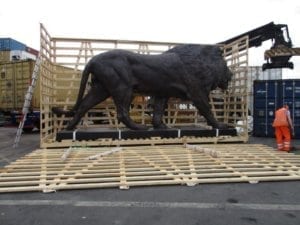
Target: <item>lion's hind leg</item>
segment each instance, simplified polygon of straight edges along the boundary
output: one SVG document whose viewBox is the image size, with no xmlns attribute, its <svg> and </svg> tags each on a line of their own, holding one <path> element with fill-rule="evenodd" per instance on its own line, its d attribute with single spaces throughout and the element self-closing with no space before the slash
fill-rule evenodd
<svg viewBox="0 0 300 225">
<path fill-rule="evenodd" d="M 117 93 L 115 92 L 116 93 L 112 96 L 116 106 L 117 111 L 117 115 L 118 121 L 122 122 L 127 127 L 133 130 L 146 130 L 148 129 L 147 126 L 140 124 L 135 123 L 130 117 L 129 113 L 130 105 L 132 101 L 133 97 L 132 96 L 132 90 L 129 88 L 120 88 Z"/>
<path fill-rule="evenodd" d="M 80 103 L 78 107 L 78 109 L 75 113 L 75 114 L 73 118 L 69 123 L 66 128 L 68 130 L 73 130 L 80 121 L 81 119 L 88 111 L 90 109 L 96 105 L 100 103 L 109 97 L 109 93 L 102 88 L 100 88 L 92 87 L 90 90 L 84 97 Z"/>
</svg>

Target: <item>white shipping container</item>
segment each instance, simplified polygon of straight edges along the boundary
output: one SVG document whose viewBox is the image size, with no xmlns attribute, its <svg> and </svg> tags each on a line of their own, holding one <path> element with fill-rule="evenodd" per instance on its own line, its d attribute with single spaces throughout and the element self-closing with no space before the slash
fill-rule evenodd
<svg viewBox="0 0 300 225">
<path fill-rule="evenodd" d="M 17 50 L 14 50 L 10 51 L 10 61 L 26 60 L 29 59 L 36 60 L 37 56 L 33 54 L 26 51 Z"/>
<path fill-rule="evenodd" d="M 282 79 L 282 69 L 270 69 L 263 71 L 262 72 L 262 67 L 258 66 L 249 66 L 248 73 L 248 92 L 254 93 L 253 92 L 253 81 L 256 80 L 275 80 Z"/>
<path fill-rule="evenodd" d="M 282 69 L 278 68 L 279 69 L 270 69 L 263 71 L 261 66 L 249 66 L 248 69 L 248 74 L 247 78 L 248 78 L 247 82 L 248 96 L 248 106 L 251 112 L 252 115 L 253 113 L 253 84 L 254 80 L 281 80 L 282 78 Z"/>
</svg>

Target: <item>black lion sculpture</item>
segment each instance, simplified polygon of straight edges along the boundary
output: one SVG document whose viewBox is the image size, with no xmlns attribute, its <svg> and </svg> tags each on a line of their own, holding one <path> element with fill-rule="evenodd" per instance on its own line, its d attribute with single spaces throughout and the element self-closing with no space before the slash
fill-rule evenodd
<svg viewBox="0 0 300 225">
<path fill-rule="evenodd" d="M 134 93 L 150 96 L 154 102 L 152 123 L 154 128 L 161 129 L 166 127 L 162 119 L 169 98 L 174 97 L 191 100 L 198 110 L 200 114 L 204 116 L 208 124 L 215 128 L 225 128 L 227 125 L 217 122 L 212 113 L 209 103 L 209 93 L 218 87 L 224 90 L 227 89 L 229 81 L 231 80 L 232 74 L 227 66 L 220 49 L 217 45 L 205 45 L 187 44 L 185 45 L 179 45 L 159 55 L 144 55 L 122 50 L 113 50 L 94 56 L 87 64 L 84 69 L 78 95 L 77 102 L 71 111 L 64 111 L 58 108 L 53 108 L 53 112 L 57 114 L 66 114 L 74 116 L 65 129 L 70 130 L 74 129 L 86 112 L 94 106 L 108 98 L 112 97 L 116 107 L 118 120 L 124 123 L 128 128 L 136 130 L 147 129 L 145 125 L 137 124 L 129 117 L 129 110 L 133 97 Z M 84 97 L 84 92 L 88 79 L 90 73 L 92 77 L 91 82 L 91 87 L 88 93 Z"/>
</svg>

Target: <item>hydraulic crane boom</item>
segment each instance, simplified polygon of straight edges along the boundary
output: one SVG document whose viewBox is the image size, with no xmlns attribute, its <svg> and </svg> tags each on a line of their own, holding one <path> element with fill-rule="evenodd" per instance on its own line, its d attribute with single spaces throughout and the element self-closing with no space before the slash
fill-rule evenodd
<svg viewBox="0 0 300 225">
<path fill-rule="evenodd" d="M 296 55 L 300 55 L 300 48 L 292 48 L 292 43 L 291 39 L 289 35 L 288 26 L 285 24 L 275 24 L 272 22 L 267 24 L 232 38 L 218 44 L 227 44 L 232 42 L 244 36 L 248 36 L 249 42 L 248 48 L 261 46 L 263 42 L 268 40 L 272 40 L 272 46 L 270 50 L 265 51 L 265 59 L 268 63 L 263 64 L 263 70 L 267 69 L 276 68 L 289 68 L 293 69 L 293 63 L 288 61 L 291 57 Z"/>
<path fill-rule="evenodd" d="M 279 68 L 277 67 L 271 67 L 277 64 L 278 62 L 283 61 L 286 59 L 290 59 L 293 56 L 300 56 L 300 48 L 290 48 L 283 46 L 279 46 L 279 47 L 269 49 L 271 50 L 266 50 L 264 54 L 265 60 L 267 60 L 267 63 L 263 64 L 263 70 L 271 68 Z M 287 66 L 286 67 L 293 69 L 293 63 L 291 62 L 287 62 Z M 270 62 L 271 59 L 271 64 Z"/>
</svg>

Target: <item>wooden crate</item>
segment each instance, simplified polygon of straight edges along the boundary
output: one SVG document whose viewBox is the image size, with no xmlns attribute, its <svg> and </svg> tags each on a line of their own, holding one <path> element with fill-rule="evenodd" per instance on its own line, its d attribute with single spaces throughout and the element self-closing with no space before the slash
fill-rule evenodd
<svg viewBox="0 0 300 225">
<path fill-rule="evenodd" d="M 42 65 L 40 78 L 41 92 L 41 147 L 57 147 L 62 145 L 56 142 L 56 134 L 64 128 L 70 118 L 58 117 L 51 112 L 52 107 L 60 107 L 66 109 L 70 109 L 75 103 L 77 97 L 81 76 L 81 72 L 84 66 L 93 55 L 114 49 L 124 49 L 143 54 L 159 54 L 181 43 L 152 42 L 140 41 L 110 40 L 74 38 L 60 38 L 52 37 L 41 23 L 41 47 L 40 52 L 42 59 Z M 243 142 L 248 139 L 247 124 L 237 125 L 237 121 L 247 121 L 248 106 L 247 105 L 247 82 L 248 50 L 248 38 L 244 37 L 226 46 L 221 46 L 224 52 L 224 56 L 234 75 L 233 79 L 228 90 L 224 93 L 219 90 L 211 91 L 211 106 L 214 114 L 218 121 L 227 123 L 233 127 L 241 126 L 244 132 L 239 136 Z M 210 129 L 212 127 L 207 127 L 206 122 L 191 103 L 177 99 L 170 99 L 164 120 L 169 127 L 188 126 L 198 126 Z M 119 124 L 116 118 L 116 112 L 115 107 L 110 98 L 92 109 L 83 117 L 82 122 L 78 125 L 78 129 L 99 128 L 103 127 L 108 128 L 122 129 L 126 126 Z M 133 102 L 130 114 L 133 119 L 137 122 L 151 126 L 151 108 L 147 96 L 138 96 Z"/>
<path fill-rule="evenodd" d="M 0 192 L 15 192 L 36 191 L 51 192 L 59 190 L 101 188 L 117 188 L 126 189 L 136 186 L 179 185 L 193 186 L 198 184 L 207 183 L 247 182 L 254 183 L 266 181 L 277 181 L 300 180 L 300 155 L 278 151 L 268 146 L 257 144 L 203 144 L 201 145 L 169 145 L 147 146 L 131 146 L 119 148 L 105 147 L 78 147 L 55 149 L 38 149 L 10 164 L 0 170 Z"/>
</svg>

